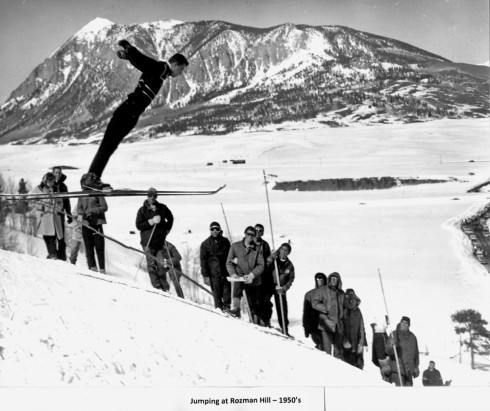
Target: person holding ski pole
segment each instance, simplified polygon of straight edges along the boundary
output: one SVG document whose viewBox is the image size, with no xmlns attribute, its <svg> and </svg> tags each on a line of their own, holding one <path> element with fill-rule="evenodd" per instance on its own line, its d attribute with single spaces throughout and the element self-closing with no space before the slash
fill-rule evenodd
<svg viewBox="0 0 490 411">
<path fill-rule="evenodd" d="M 158 61 L 141 53 L 138 49 L 130 44 L 127 40 L 123 39 L 117 43 L 123 49 L 116 52 L 117 56 L 121 59 L 128 60 L 134 67 L 142 72 L 138 84 L 133 93 L 129 94 L 127 98 L 115 111 L 107 127 L 101 143 L 88 171 L 91 176 L 93 186 L 98 189 L 111 190 L 110 185 L 101 183 L 100 179 L 109 159 L 125 136 L 135 127 L 139 118 L 158 93 L 165 79 L 169 77 L 177 77 L 181 75 L 189 63 L 183 55 L 178 53 L 173 55 L 168 62 Z"/>
<path fill-rule="evenodd" d="M 413 378 L 419 377 L 419 353 L 417 339 L 415 335 L 410 330 L 410 317 L 403 316 L 396 328 L 396 331 L 389 337 L 386 349 L 386 353 L 390 356 L 390 366 L 392 371 L 391 376 L 391 382 L 398 386 L 413 386 Z M 397 354 L 400 370 L 398 370 L 395 355 L 395 348 Z M 399 376 L 401 374 L 401 382 Z"/>
<path fill-rule="evenodd" d="M 259 288 L 259 325 L 271 328 L 272 306 L 273 306 L 271 300 L 274 293 L 275 285 L 272 273 L 272 268 L 266 264 L 262 277 L 261 284 Z M 255 224 L 256 236 L 253 241 L 261 248 L 265 263 L 272 252 L 271 251 L 269 243 L 263 239 L 263 237 L 265 230 L 263 225 L 259 223 Z"/>
<path fill-rule="evenodd" d="M 289 259 L 288 257 L 291 251 L 291 245 L 288 243 L 283 243 L 278 250 L 271 253 L 267 260 L 267 266 L 273 268 L 273 278 L 275 282 L 277 277 L 279 280 L 279 284 L 275 283 L 274 297 L 278 321 L 282 330 L 284 330 L 285 334 L 289 336 L 288 329 L 289 320 L 288 319 L 288 307 L 286 293 L 291 286 L 295 278 L 295 272 L 293 263 Z M 281 312 L 279 308 L 281 304 L 279 300 L 280 298 L 282 301 L 284 320 L 285 324 L 283 325 Z M 277 266 L 278 273 L 275 272 Z M 276 265 L 274 262 L 275 259 Z"/>
<path fill-rule="evenodd" d="M 145 253 L 150 254 L 146 256 L 148 271 L 152 287 L 165 291 L 169 290 L 170 286 L 166 278 L 166 273 L 164 249 L 166 238 L 173 225 L 174 218 L 169 208 L 164 204 L 157 202 L 158 195 L 156 188 L 150 187 L 147 193 L 147 198 L 137 212 L 136 221 L 136 227 L 140 232 L 141 245 Z M 157 260 L 148 256 L 150 255 L 157 258 Z"/>
</svg>

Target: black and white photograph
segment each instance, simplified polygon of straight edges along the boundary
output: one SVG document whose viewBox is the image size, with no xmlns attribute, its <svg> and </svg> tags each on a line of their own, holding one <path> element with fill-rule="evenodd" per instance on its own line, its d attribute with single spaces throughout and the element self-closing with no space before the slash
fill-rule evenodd
<svg viewBox="0 0 490 411">
<path fill-rule="evenodd" d="M 490 132 L 489 1 L 481 0 L 5 0 L 0 9 L 0 351 L 0 405 L 4 410 L 118 410 L 239 411 L 462 410 L 490 403 Z"/>
</svg>

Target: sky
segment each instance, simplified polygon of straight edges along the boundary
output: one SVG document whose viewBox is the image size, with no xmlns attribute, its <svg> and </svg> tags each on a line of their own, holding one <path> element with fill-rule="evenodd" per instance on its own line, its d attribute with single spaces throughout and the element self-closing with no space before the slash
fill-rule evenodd
<svg viewBox="0 0 490 411">
<path fill-rule="evenodd" d="M 102 17 L 120 24 L 142 23 L 151 21 L 173 19 L 184 21 L 219 20 L 255 27 L 269 27 L 285 23 L 317 25 L 341 25 L 403 41 L 454 61 L 476 64 L 483 64 L 489 61 L 489 5 L 487 0 L 269 0 L 67 0 L 3 0 L 0 10 L 0 51 L 2 58 L 0 69 L 0 102 L 4 101 L 13 90 L 24 81 L 31 71 L 58 48 L 72 35 L 96 17 Z"/>
</svg>

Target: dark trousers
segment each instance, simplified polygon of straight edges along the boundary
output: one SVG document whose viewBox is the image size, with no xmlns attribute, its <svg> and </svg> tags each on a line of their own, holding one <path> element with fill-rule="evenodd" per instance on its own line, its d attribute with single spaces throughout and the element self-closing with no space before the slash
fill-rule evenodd
<svg viewBox="0 0 490 411">
<path fill-rule="evenodd" d="M 84 225 L 82 228 L 82 232 L 84 243 L 87 262 L 89 269 L 97 268 L 95 258 L 95 254 L 97 254 L 97 258 L 99 265 L 99 269 L 105 269 L 105 242 L 104 237 L 96 233 Z M 96 225 L 90 227 L 101 233 L 103 233 L 102 225 Z"/>
<path fill-rule="evenodd" d="M 402 374 L 401 377 L 403 385 L 404 386 L 413 386 L 413 380 L 411 375 L 406 375 Z M 401 386 L 399 376 L 397 371 L 392 370 L 390 382 L 395 384 L 397 386 Z"/>
<path fill-rule="evenodd" d="M 273 311 L 272 309 L 273 305 L 271 301 L 272 297 L 274 293 L 274 285 L 266 285 L 262 284 L 260 287 L 260 308 L 259 306 L 260 315 L 259 313 L 260 318 L 264 324 L 269 324 L 272 316 Z"/>
<path fill-rule="evenodd" d="M 247 297 L 247 302 L 249 306 L 251 313 L 254 317 L 254 321 L 259 318 L 260 308 L 260 287 L 253 285 L 246 285 L 241 282 L 235 282 L 233 293 L 233 298 L 241 298 L 243 294 L 243 290 L 245 290 Z"/>
<path fill-rule="evenodd" d="M 61 220 L 61 227 L 63 234 L 63 238 L 61 239 L 57 239 L 57 258 L 60 260 L 66 261 L 67 257 L 66 252 L 66 243 L 64 238 L 65 234 L 65 215 L 60 213 L 59 216 Z"/>
<path fill-rule="evenodd" d="M 323 351 L 324 349 L 323 345 L 323 341 L 322 334 L 320 330 L 314 330 L 316 331 L 311 331 L 310 334 L 312 340 L 315 344 L 315 347 L 320 350 Z"/>
<path fill-rule="evenodd" d="M 281 305 L 280 298 L 282 301 L 282 306 L 284 313 L 285 324 L 285 328 L 284 329 L 285 333 L 288 333 L 288 327 L 289 323 L 288 318 L 288 306 L 287 301 L 286 294 L 284 294 L 274 293 L 274 298 L 276 309 L 276 311 L 281 330 L 283 330 L 283 325 L 281 311 Z"/>
<path fill-rule="evenodd" d="M 229 283 L 226 278 L 220 277 L 210 277 L 210 283 L 214 301 L 215 308 L 218 308 L 222 310 L 225 308 L 230 308 L 231 300 L 231 288 Z"/>
<path fill-rule="evenodd" d="M 327 354 L 332 355 L 332 347 L 333 349 L 333 356 L 337 358 L 343 359 L 342 352 L 342 336 L 338 332 L 334 332 L 322 330 L 322 334 L 323 346 L 324 350 Z"/>
<path fill-rule="evenodd" d="M 159 289 L 165 291 L 169 291 L 170 287 L 166 277 L 166 269 L 164 263 L 164 253 L 162 249 L 159 250 L 151 248 L 147 248 L 146 253 L 156 258 L 153 258 L 146 254 L 147 267 L 151 283 L 154 288 Z"/>
<path fill-rule="evenodd" d="M 143 112 L 147 105 L 135 101 L 125 100 L 115 111 L 106 129 L 103 139 L 89 169 L 89 171 L 101 177 L 104 170 L 110 158 L 117 148 L 119 144 L 125 136 L 127 136 L 137 123 L 139 117 Z"/>
<path fill-rule="evenodd" d="M 348 349 L 350 350 L 344 350 L 343 354 L 345 362 L 360 369 L 363 369 L 364 365 L 363 353 L 357 353 L 356 351 L 352 351 L 352 349 Z"/>
<path fill-rule="evenodd" d="M 43 237 L 48 253 L 47 259 L 58 259 L 57 245 L 56 240 L 56 236 L 48 236 L 44 235 Z"/>
</svg>

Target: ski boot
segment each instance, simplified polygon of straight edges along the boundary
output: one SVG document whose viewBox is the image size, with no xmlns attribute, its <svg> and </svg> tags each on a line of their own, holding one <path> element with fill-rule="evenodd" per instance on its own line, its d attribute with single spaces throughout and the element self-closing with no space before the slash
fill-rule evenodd
<svg viewBox="0 0 490 411">
<path fill-rule="evenodd" d="M 90 189 L 95 191 L 110 192 L 114 189 L 108 184 L 103 183 L 97 175 L 93 173 L 87 173 L 82 176 L 80 183 L 82 189 Z"/>
</svg>

